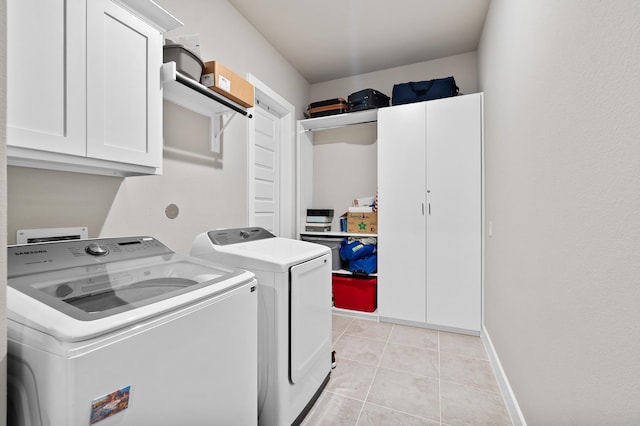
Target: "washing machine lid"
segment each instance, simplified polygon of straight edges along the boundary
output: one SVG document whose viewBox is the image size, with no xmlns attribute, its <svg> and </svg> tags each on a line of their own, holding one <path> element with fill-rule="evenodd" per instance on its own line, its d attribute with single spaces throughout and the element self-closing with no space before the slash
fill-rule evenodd
<svg viewBox="0 0 640 426">
<path fill-rule="evenodd" d="M 129 322 L 170 310 L 206 297 L 210 297 L 244 283 L 254 275 L 244 271 L 176 254 L 158 241 L 150 237 L 119 238 L 69 241 L 15 246 L 8 247 L 8 317 L 63 339 L 75 340 L 104 332 L 108 329 L 124 326 Z"/>
<path fill-rule="evenodd" d="M 255 227 L 251 228 L 244 228 L 213 230 L 197 236 L 192 247 L 191 254 L 197 256 L 215 260 L 248 270 L 288 271 L 289 267 L 329 253 L 329 248 L 323 245 L 287 238 L 277 237 L 262 228 Z"/>
</svg>

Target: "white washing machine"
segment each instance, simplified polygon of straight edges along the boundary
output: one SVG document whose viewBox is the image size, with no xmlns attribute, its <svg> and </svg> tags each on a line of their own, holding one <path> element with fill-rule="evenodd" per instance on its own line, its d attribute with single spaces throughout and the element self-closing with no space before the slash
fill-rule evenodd
<svg viewBox="0 0 640 426">
<path fill-rule="evenodd" d="M 258 379 L 258 425 L 277 426 L 299 424 L 320 394 L 330 377 L 332 341 L 331 324 L 331 263 L 330 250 L 325 246 L 292 239 L 276 237 L 261 227 L 215 230 L 198 235 L 193 242 L 191 255 L 248 270 L 256 274 L 259 295 L 258 314 L 259 318 L 258 333 L 259 348 Z"/>
<path fill-rule="evenodd" d="M 257 425 L 257 283 L 252 273 L 186 256 L 179 256 L 151 236 L 67 241 L 8 247 L 8 408 L 10 425 L 47 426 L 106 425 Z"/>
</svg>

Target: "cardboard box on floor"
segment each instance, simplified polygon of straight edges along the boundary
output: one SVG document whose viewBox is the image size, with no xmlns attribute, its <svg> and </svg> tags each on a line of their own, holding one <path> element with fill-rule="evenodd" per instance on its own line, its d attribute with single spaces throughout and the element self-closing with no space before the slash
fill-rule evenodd
<svg viewBox="0 0 640 426">
<path fill-rule="evenodd" d="M 377 234 L 377 212 L 346 212 L 341 217 L 347 217 L 347 232 L 352 233 L 356 233 Z"/>
<path fill-rule="evenodd" d="M 254 86 L 250 83 L 217 61 L 205 62 L 205 68 L 200 81 L 203 85 L 216 92 L 247 108 L 253 107 L 254 103 Z"/>
</svg>

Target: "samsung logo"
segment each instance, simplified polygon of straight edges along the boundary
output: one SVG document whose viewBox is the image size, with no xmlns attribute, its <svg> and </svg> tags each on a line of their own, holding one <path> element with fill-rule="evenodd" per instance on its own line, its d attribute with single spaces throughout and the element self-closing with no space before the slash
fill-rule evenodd
<svg viewBox="0 0 640 426">
<path fill-rule="evenodd" d="M 14 255 L 25 255 L 38 254 L 47 253 L 47 250 L 43 250 L 22 251 L 18 252 L 14 252 Z"/>
</svg>

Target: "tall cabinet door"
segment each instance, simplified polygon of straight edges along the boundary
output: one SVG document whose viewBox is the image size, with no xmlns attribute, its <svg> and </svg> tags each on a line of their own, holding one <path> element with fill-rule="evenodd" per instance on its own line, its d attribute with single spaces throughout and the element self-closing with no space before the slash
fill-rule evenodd
<svg viewBox="0 0 640 426">
<path fill-rule="evenodd" d="M 9 146 L 78 155 L 85 155 L 85 14 L 84 0 L 7 0 L 7 137 Z"/>
<path fill-rule="evenodd" d="M 425 323 L 426 294 L 425 283 L 425 210 L 425 102 L 384 108 L 378 110 L 378 243 L 380 249 L 378 255 L 378 316 L 383 317 Z"/>
<path fill-rule="evenodd" d="M 162 63 L 162 37 L 160 32 L 109 0 L 92 0 L 87 2 L 87 118 L 88 125 L 87 153 L 89 157 L 156 167 L 160 167 L 162 160 L 162 95 L 160 81 L 160 70 Z"/>
<path fill-rule="evenodd" d="M 482 222 L 482 94 L 463 96 L 426 102 L 426 128 L 427 236 L 426 323 L 475 331 L 481 329 Z"/>
</svg>

